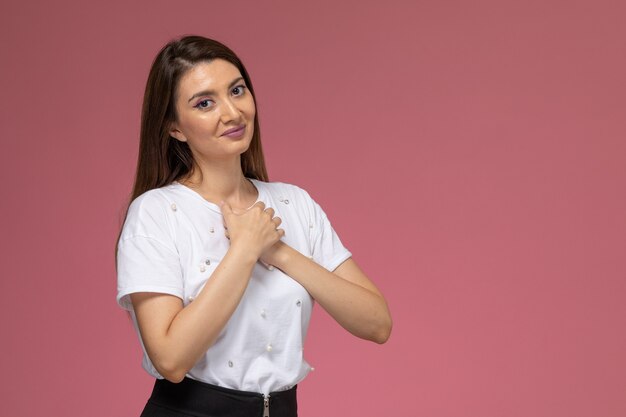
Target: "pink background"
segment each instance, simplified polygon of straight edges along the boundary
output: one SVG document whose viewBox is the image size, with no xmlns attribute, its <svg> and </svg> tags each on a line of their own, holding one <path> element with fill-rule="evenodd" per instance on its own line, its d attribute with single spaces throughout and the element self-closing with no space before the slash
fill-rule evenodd
<svg viewBox="0 0 626 417">
<path fill-rule="evenodd" d="M 139 416 L 153 382 L 140 366 L 140 346 L 124 313 L 115 305 L 114 243 L 135 170 L 141 97 L 151 61 L 165 41 L 188 32 L 214 37 L 230 45 L 245 61 L 255 84 L 270 178 L 303 186 L 323 205 L 347 247 L 388 297 L 395 323 L 390 341 L 382 346 L 354 339 L 317 308 L 305 350 L 315 370 L 300 386 L 300 416 L 478 416 L 615 417 L 626 415 L 626 9 L 623 1 L 310 1 L 228 1 L 220 2 L 4 2 L 0 11 L 2 170 L 1 228 L 3 235 L 1 295 L 2 339 L 2 414 L 9 416 Z"/>
</svg>

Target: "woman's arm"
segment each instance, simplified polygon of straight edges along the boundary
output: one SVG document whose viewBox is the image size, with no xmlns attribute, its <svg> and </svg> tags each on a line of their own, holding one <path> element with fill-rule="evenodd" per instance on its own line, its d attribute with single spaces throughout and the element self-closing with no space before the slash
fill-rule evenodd
<svg viewBox="0 0 626 417">
<path fill-rule="evenodd" d="M 355 336 L 382 344 L 388 340 L 392 326 L 392 319 L 384 297 L 358 266 L 356 262 L 351 258 L 344 262 L 332 272 L 323 267 L 280 240 L 262 255 L 262 260 L 280 269 L 303 286 L 320 305 L 343 327 Z"/>
<path fill-rule="evenodd" d="M 223 204 L 222 209 L 231 240 L 230 248 L 194 301 L 184 307 L 180 298 L 167 294 L 142 292 L 130 294 L 141 336 L 148 355 L 152 363 L 160 374 L 171 382 L 180 382 L 189 371 L 215 341 L 237 307 L 246 289 L 254 266 L 263 250 L 275 243 L 284 235 L 284 231 L 277 228 L 280 223 L 280 218 L 274 218 L 272 209 L 264 210 L 264 203 L 258 203 L 243 214 L 234 214 L 227 204 Z"/>
</svg>

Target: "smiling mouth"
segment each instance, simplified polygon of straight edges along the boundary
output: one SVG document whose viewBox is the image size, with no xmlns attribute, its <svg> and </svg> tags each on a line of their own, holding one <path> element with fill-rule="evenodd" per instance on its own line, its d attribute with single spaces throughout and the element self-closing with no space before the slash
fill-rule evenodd
<svg viewBox="0 0 626 417">
<path fill-rule="evenodd" d="M 237 136 L 242 133 L 245 128 L 245 125 L 242 125 L 228 130 L 224 132 L 221 136 Z"/>
</svg>

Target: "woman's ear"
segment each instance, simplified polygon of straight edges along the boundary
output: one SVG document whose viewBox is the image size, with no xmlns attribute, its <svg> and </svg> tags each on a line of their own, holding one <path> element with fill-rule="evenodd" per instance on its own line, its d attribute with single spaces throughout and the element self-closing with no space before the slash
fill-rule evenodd
<svg viewBox="0 0 626 417">
<path fill-rule="evenodd" d="M 178 128 L 175 122 L 170 125 L 169 135 L 182 142 L 187 142 L 187 138 L 185 136 Z"/>
</svg>

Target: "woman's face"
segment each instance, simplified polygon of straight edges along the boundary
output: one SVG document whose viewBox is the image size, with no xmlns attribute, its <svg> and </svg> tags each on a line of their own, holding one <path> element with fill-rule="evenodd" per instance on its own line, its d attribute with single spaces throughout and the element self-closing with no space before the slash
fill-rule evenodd
<svg viewBox="0 0 626 417">
<path fill-rule="evenodd" d="M 198 63 L 184 74 L 179 82 L 176 100 L 177 119 L 170 128 L 170 135 L 179 140 L 188 144 L 196 161 L 208 161 L 218 159 L 228 159 L 240 155 L 248 149 L 254 132 L 255 104 L 254 99 L 238 69 L 229 62 L 221 59 L 216 59 L 210 62 Z"/>
</svg>

